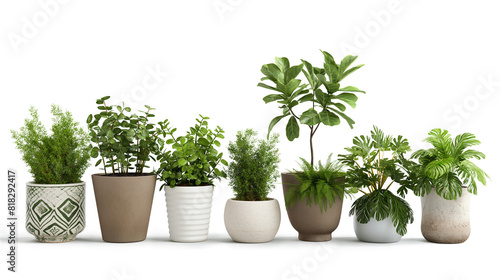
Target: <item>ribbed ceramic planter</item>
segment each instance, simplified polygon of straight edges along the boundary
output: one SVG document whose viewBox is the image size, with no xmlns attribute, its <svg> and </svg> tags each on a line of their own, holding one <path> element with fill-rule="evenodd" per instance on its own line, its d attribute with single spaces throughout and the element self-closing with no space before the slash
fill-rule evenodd
<svg viewBox="0 0 500 280">
<path fill-rule="evenodd" d="M 143 241 L 147 235 L 148 228 L 154 193 L 156 178 L 156 174 L 146 174 L 139 176 L 112 176 L 101 174 L 94 174 L 92 177 L 101 231 L 103 240 L 107 242 L 115 242 L 119 243 Z"/>
<path fill-rule="evenodd" d="M 304 200 L 296 202 L 293 207 L 288 207 L 286 208 L 289 219 L 292 225 L 299 233 L 298 238 L 304 241 L 328 241 L 332 239 L 331 234 L 337 227 L 340 221 L 342 206 L 342 200 L 337 198 L 331 207 L 322 212 L 320 211 L 320 207 L 313 202 L 309 207 Z M 281 173 L 284 193 L 285 197 L 289 188 L 300 186 L 298 179 L 291 173 Z M 339 178 L 336 180 L 345 180 L 345 178 Z"/>
<path fill-rule="evenodd" d="M 259 243 L 271 241 L 275 236 L 280 226 L 281 214 L 279 204 L 277 200 L 272 198 L 265 201 L 241 201 L 233 199 L 229 199 L 226 203 L 224 214 L 224 221 L 226 229 L 228 233 L 234 241 L 246 243 Z"/>
<path fill-rule="evenodd" d="M 470 225 L 470 198 L 471 194 L 464 187 L 463 189 L 462 196 L 455 200 L 447 200 L 439 196 L 434 189 L 427 195 L 421 198 L 422 210 L 422 217 L 421 230 L 425 239 L 431 242 L 442 243 L 461 243 L 466 241 L 470 235 L 471 228 Z"/>
<path fill-rule="evenodd" d="M 170 238 L 171 241 L 180 242 L 200 242 L 206 240 L 208 236 L 213 192 L 213 186 L 177 186 L 173 188 L 165 187 L 165 191 Z"/>
<path fill-rule="evenodd" d="M 397 233 L 395 228 L 390 218 L 378 221 L 372 217 L 369 222 L 365 224 L 358 222 L 356 217 L 354 217 L 354 228 L 356 236 L 359 240 L 364 242 L 381 243 L 390 243 L 397 242 L 401 240 L 402 236 Z"/>
<path fill-rule="evenodd" d="M 75 240 L 77 234 L 83 231 L 85 227 L 85 182 L 70 184 L 36 184 L 30 181 L 27 185 L 27 196 L 26 227 L 27 231 L 35 236 L 37 241 L 42 242 L 65 242 Z"/>
</svg>

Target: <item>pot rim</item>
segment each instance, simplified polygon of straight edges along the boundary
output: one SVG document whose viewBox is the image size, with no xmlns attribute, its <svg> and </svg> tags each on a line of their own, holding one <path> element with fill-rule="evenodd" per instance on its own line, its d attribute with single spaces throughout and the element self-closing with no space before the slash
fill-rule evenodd
<svg viewBox="0 0 500 280">
<path fill-rule="evenodd" d="M 240 200 L 236 200 L 236 198 L 232 197 L 234 198 L 229 198 L 228 201 L 232 201 L 238 203 L 270 203 L 276 201 L 277 201 L 277 199 L 268 197 L 267 200 L 259 201 L 250 201 Z"/>
<path fill-rule="evenodd" d="M 26 183 L 26 186 L 31 187 L 40 187 L 51 188 L 66 187 L 70 187 L 85 186 L 87 182 L 83 181 L 78 183 L 58 184 L 38 184 L 33 181 L 31 181 Z"/>
<path fill-rule="evenodd" d="M 137 178 L 153 176 L 157 176 L 157 174 L 153 173 L 144 173 L 141 175 L 133 176 L 135 175 L 127 176 L 118 176 L 110 174 L 102 173 L 96 173 L 91 175 L 92 176 L 99 176 L 109 178 Z"/>
</svg>

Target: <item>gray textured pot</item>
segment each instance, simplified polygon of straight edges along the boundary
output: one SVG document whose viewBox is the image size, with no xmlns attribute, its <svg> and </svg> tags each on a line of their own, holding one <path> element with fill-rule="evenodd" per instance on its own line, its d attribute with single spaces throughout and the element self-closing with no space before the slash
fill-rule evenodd
<svg viewBox="0 0 500 280">
<path fill-rule="evenodd" d="M 73 241 L 76 237 L 85 227 L 85 182 L 70 184 L 36 184 L 30 181 L 27 185 L 27 190 L 26 227 L 27 231 L 35 236 L 38 241 L 52 243 Z"/>
<path fill-rule="evenodd" d="M 447 200 L 438 195 L 434 189 L 432 189 L 431 193 L 421 198 L 422 210 L 422 217 L 421 230 L 425 239 L 431 242 L 440 243 L 461 243 L 466 241 L 470 235 L 470 198 L 471 194 L 464 188 L 461 196 L 456 200 Z"/>
</svg>

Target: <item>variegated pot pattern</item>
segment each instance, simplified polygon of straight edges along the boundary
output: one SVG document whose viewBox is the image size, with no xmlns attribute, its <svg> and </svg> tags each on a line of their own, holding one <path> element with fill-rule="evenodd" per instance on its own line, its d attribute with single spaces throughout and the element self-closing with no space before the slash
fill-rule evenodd
<svg viewBox="0 0 500 280">
<path fill-rule="evenodd" d="M 27 184 L 27 209 L 26 228 L 28 232 L 34 235 L 39 242 L 65 242 L 75 240 L 77 234 L 83 231 L 85 224 L 85 182 L 70 184 L 35 184 L 31 182 Z"/>
</svg>

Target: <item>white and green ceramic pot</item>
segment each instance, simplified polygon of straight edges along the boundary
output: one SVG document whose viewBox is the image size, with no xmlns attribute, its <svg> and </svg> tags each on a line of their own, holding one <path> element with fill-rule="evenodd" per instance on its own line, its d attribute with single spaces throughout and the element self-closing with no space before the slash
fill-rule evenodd
<svg viewBox="0 0 500 280">
<path fill-rule="evenodd" d="M 35 236 L 37 241 L 42 242 L 66 242 L 75 240 L 77 234 L 83 231 L 85 224 L 85 182 L 70 184 L 36 184 L 30 181 L 27 185 L 27 204 L 26 227 L 27 231 Z"/>
</svg>

